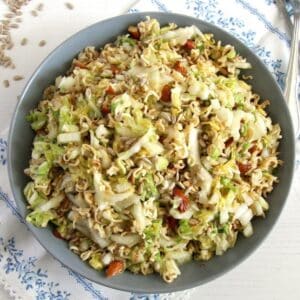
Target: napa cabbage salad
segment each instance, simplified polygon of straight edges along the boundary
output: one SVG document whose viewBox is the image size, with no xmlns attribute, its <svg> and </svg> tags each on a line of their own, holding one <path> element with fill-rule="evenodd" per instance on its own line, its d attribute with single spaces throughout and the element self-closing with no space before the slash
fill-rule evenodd
<svg viewBox="0 0 300 300">
<path fill-rule="evenodd" d="M 100 50 L 89 46 L 75 58 L 69 71 L 55 80 L 55 84 L 48 87 L 37 107 L 28 114 L 27 118 L 36 134 L 34 139 L 31 159 L 25 173 L 32 179 L 23 190 L 31 212 L 26 217 L 27 222 L 39 227 L 45 227 L 51 222 L 54 236 L 67 241 L 71 250 L 96 270 L 105 270 L 107 276 L 114 276 L 126 270 L 146 275 L 155 272 L 159 273 L 166 282 L 173 282 L 180 274 L 180 265 L 193 259 L 205 261 L 216 255 L 220 255 L 235 245 L 239 232 L 248 237 L 253 234 L 252 219 L 256 217 L 264 217 L 269 205 L 265 199 L 278 178 L 272 173 L 280 162 L 277 153 L 280 136 L 280 126 L 272 123 L 265 110 L 268 100 L 261 101 L 240 70 L 251 68 L 250 64 L 230 45 L 224 45 L 214 40 L 212 34 L 202 32 L 195 26 L 179 28 L 174 24 L 161 27 L 157 20 L 148 18 L 135 26 L 130 26 L 127 34 L 119 36 L 115 42 L 106 45 Z"/>
</svg>

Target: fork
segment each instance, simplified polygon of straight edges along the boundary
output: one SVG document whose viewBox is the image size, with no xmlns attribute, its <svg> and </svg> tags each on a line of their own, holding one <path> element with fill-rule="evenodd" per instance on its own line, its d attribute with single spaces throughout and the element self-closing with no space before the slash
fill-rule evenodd
<svg viewBox="0 0 300 300">
<path fill-rule="evenodd" d="M 291 50 L 289 62 L 287 71 L 287 75 L 285 85 L 284 95 L 290 110 L 294 126 L 294 131 L 297 139 L 299 132 L 300 120 L 299 111 L 298 88 L 297 84 L 298 80 L 298 74 L 299 68 L 298 64 L 299 48 L 299 41 L 300 19 L 300 0 L 290 0 L 289 2 L 292 6 L 293 10 L 294 22 L 292 38 L 291 46 Z"/>
</svg>

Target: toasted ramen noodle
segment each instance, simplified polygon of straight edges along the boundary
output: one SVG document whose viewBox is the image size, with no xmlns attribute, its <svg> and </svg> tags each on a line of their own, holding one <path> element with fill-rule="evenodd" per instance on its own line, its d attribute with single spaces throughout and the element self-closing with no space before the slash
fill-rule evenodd
<svg viewBox="0 0 300 300">
<path fill-rule="evenodd" d="M 31 211 L 25 220 L 39 227 L 46 227 L 49 223 L 53 223 L 55 236 L 66 240 L 71 250 L 96 270 L 107 268 L 108 277 L 113 267 L 116 274 L 126 270 L 146 275 L 157 271 L 166 282 L 173 282 L 180 274 L 179 265 L 194 259 L 206 261 L 216 255 L 221 255 L 235 245 L 239 232 L 247 237 L 253 234 L 251 222 L 254 217 L 264 217 L 269 207 L 266 197 L 278 180 L 274 171 L 282 162 L 278 159 L 278 147 L 281 136 L 279 124 L 273 124 L 265 109 L 270 101 L 260 99 L 240 71 L 252 67 L 231 45 L 223 45 L 210 34 L 201 32 L 196 26 L 179 28 L 174 24 L 161 27 L 157 20 L 149 18 L 135 26 L 130 26 L 129 33 L 118 37 L 116 41 L 98 49 L 89 46 L 73 60 L 70 70 L 55 80 L 55 84 L 47 88 L 37 108 L 31 111 L 27 118 L 36 134 L 33 144 L 32 155 L 26 174 L 32 179 L 23 190 Z"/>
</svg>

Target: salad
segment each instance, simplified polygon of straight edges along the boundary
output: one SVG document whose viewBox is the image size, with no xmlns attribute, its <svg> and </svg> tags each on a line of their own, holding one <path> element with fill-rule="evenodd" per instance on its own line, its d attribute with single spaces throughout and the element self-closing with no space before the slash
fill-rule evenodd
<svg viewBox="0 0 300 300">
<path fill-rule="evenodd" d="M 269 100 L 261 101 L 250 85 L 251 77 L 242 75 L 241 70 L 252 68 L 246 59 L 240 56 L 231 45 L 222 45 L 220 41 L 215 41 L 212 34 L 202 32 L 195 26 L 179 28 L 174 24 L 161 27 L 156 19 L 148 18 L 134 26 L 130 26 L 127 34 L 119 36 L 116 40 L 100 49 L 88 47 L 75 58 L 69 71 L 55 80 L 55 84 L 48 87 L 37 107 L 28 114 L 27 118 L 36 134 L 34 139 L 31 159 L 25 173 L 31 178 L 24 190 L 30 212 L 26 218 L 27 222 L 39 227 L 46 227 L 50 222 L 55 236 L 68 242 L 69 248 L 96 270 L 104 270 L 109 278 L 126 270 L 145 275 L 155 272 L 159 273 L 166 282 L 172 282 L 181 274 L 178 266 L 193 259 L 204 261 L 221 254 L 235 245 L 239 232 L 247 237 L 253 235 L 252 218 L 264 217 L 269 205 L 265 198 L 277 181 L 274 171 L 280 163 L 277 150 L 280 137 L 280 125 L 272 123 L 265 110 Z"/>
</svg>

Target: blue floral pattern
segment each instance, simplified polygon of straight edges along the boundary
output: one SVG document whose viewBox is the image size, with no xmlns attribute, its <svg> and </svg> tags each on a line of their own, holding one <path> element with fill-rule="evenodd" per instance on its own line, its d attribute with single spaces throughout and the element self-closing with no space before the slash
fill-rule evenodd
<svg viewBox="0 0 300 300">
<path fill-rule="evenodd" d="M 7 154 L 6 156 L 7 150 L 7 141 L 3 140 L 5 139 L 0 138 L 0 165 L 5 165 L 7 161 Z"/>
<path fill-rule="evenodd" d="M 264 0 L 265 3 L 269 6 L 274 5 L 272 4 L 276 4 L 276 1 L 274 0 Z"/>
<path fill-rule="evenodd" d="M 75 272 L 67 268 L 69 275 L 76 280 L 76 282 L 80 284 L 84 289 L 84 290 L 88 291 L 93 298 L 99 300 L 107 300 L 107 298 L 103 296 L 102 292 L 94 287 L 92 283 Z M 21 223 L 25 224 L 24 220 L 18 211 L 14 202 L 9 198 L 7 194 L 2 191 L 2 190 L 0 186 L 0 200 L 4 201 L 8 207 Z M 3 255 L 1 255 L 1 250 L 0 252 L 0 263 L 1 261 L 1 257 L 3 257 Z M 3 240 L 0 236 L 0 244 L 1 246 L 1 241 L 4 241 Z M 62 268 L 66 268 L 65 266 L 61 264 Z M 58 298 L 59 300 L 63 300 L 65 298 Z M 57 299 L 55 298 L 51 298 L 51 300 L 52 300 Z M 21 282 L 22 284 L 26 282 Z"/>
<path fill-rule="evenodd" d="M 216 9 L 219 1 L 211 0 L 207 1 L 197 0 L 186 0 L 186 7 L 192 10 L 197 18 L 201 17 L 210 22 L 226 30 L 240 40 L 255 52 L 262 60 L 265 64 L 271 68 L 272 72 L 280 86 L 283 88 L 285 79 L 285 75 L 282 69 L 282 59 L 273 59 L 269 50 L 267 50 L 262 46 L 255 43 L 256 32 L 252 30 L 247 28 L 243 20 L 236 18 L 230 17 L 228 18 L 222 17 L 222 11 Z M 241 2 L 243 0 L 235 0 Z"/>
<path fill-rule="evenodd" d="M 76 281 L 78 283 L 84 287 L 85 291 L 89 292 L 89 293 L 94 299 L 101 300 L 108 300 L 108 298 L 103 296 L 102 292 L 99 290 L 94 288 L 92 283 L 91 282 L 87 280 L 79 274 L 67 268 L 63 265 L 62 266 L 62 267 L 67 269 L 70 276 L 74 278 Z"/>
<path fill-rule="evenodd" d="M 139 12 L 139 10 L 135 8 L 130 8 L 128 11 L 128 13 L 135 13 Z"/>
<path fill-rule="evenodd" d="M 256 17 L 263 23 L 267 30 L 275 34 L 289 46 L 290 46 L 290 39 L 287 35 L 286 33 L 282 32 L 277 28 L 272 25 L 265 17 L 262 13 L 259 12 L 256 8 L 252 7 L 250 3 L 244 0 L 235 0 L 238 4 L 243 5 L 241 6 L 250 12 L 250 13 Z"/>
<path fill-rule="evenodd" d="M 133 293 L 129 300 L 159 300 L 160 298 L 159 294 L 150 294 L 152 295 L 144 294 L 137 294 Z"/>
<path fill-rule="evenodd" d="M 151 0 L 151 3 L 157 7 L 160 11 L 166 12 L 170 12 L 169 8 L 168 10 L 165 4 L 158 0 Z"/>
<path fill-rule="evenodd" d="M 17 217 L 17 218 L 21 223 L 25 224 L 25 222 L 22 217 L 18 211 L 14 202 L 9 198 L 7 194 L 2 191 L 1 186 L 0 188 L 0 200 L 4 201 L 7 206 L 11 211 L 13 215 Z"/>
<path fill-rule="evenodd" d="M 193 12 L 194 16 L 198 18 L 203 17 L 204 17 L 204 20 L 211 22 L 212 22 L 216 19 L 217 15 L 219 15 L 223 13 L 219 10 L 217 10 L 217 1 L 213 0 L 204 1 L 202 0 L 186 0 L 185 4 L 187 9 L 191 9 Z"/>
<path fill-rule="evenodd" d="M 61 288 L 60 284 L 52 281 L 47 280 L 48 276 L 47 271 L 40 268 L 36 268 L 35 264 L 37 259 L 36 257 L 24 257 L 23 250 L 18 249 L 16 246 L 14 237 L 9 238 L 8 240 L 4 240 L 3 237 L 0 237 L 0 253 L 6 253 L 9 255 L 5 260 L 2 254 L 0 256 L 0 264 L 6 274 L 12 273 L 12 272 L 16 273 L 19 280 L 25 286 L 26 290 L 29 290 L 33 292 L 37 300 L 66 300 L 70 299 L 71 293 Z"/>
</svg>

